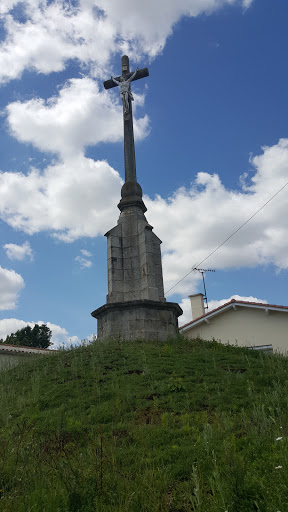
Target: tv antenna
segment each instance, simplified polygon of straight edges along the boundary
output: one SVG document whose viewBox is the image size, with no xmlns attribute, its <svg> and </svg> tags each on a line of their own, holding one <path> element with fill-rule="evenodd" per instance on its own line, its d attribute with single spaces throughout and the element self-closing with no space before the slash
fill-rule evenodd
<svg viewBox="0 0 288 512">
<path fill-rule="evenodd" d="M 206 309 L 208 309 L 208 304 L 206 288 L 205 283 L 205 277 L 204 277 L 206 272 L 216 272 L 216 270 L 212 269 L 200 269 L 195 267 L 191 270 L 197 271 L 202 274 L 202 277 L 204 290 L 203 302 L 205 299 L 206 305 L 203 307 Z"/>
</svg>

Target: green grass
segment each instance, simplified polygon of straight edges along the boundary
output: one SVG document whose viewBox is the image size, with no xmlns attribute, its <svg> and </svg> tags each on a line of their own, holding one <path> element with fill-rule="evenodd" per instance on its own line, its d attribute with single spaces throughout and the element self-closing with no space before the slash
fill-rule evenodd
<svg viewBox="0 0 288 512">
<path fill-rule="evenodd" d="M 36 358 L 0 374 L 1 403 L 0 420 L 0 511 L 11 512 L 139 512 L 226 512 L 286 512 L 288 508 L 288 359 L 208 342 L 179 340 L 171 342 L 118 342 L 100 343 L 41 358 Z"/>
</svg>

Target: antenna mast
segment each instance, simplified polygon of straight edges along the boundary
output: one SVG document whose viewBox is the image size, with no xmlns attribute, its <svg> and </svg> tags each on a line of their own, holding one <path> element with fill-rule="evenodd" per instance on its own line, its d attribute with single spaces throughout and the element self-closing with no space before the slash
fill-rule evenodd
<svg viewBox="0 0 288 512">
<path fill-rule="evenodd" d="M 208 310 L 208 304 L 206 288 L 205 283 L 205 277 L 204 279 L 205 272 L 216 272 L 216 270 L 212 269 L 201 269 L 194 267 L 192 270 L 200 272 L 202 275 L 203 285 L 204 291 L 203 302 L 205 299 L 206 305 L 204 306 L 206 310 L 207 308 Z"/>
</svg>

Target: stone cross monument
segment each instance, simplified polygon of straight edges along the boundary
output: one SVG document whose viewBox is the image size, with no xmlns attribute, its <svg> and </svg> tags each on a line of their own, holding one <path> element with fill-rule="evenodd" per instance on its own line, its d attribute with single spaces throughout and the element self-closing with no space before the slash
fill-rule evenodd
<svg viewBox="0 0 288 512">
<path fill-rule="evenodd" d="M 104 82 L 105 90 L 119 85 L 121 98 L 123 105 L 124 137 L 125 181 L 121 191 L 121 199 L 118 206 L 121 213 L 117 225 L 106 233 L 108 248 L 108 292 L 106 304 L 92 312 L 92 316 L 98 319 L 97 337 L 101 340 L 110 338 L 154 340 L 153 339 L 165 340 L 170 337 L 175 337 L 178 332 L 178 318 L 182 313 L 180 306 L 175 303 L 166 302 L 164 294 L 160 245 L 161 241 L 153 232 L 152 226 L 148 223 L 144 214 L 147 210 L 142 198 L 142 189 L 137 181 L 133 127 L 131 82 L 149 76 L 148 68 L 138 69 L 133 73 L 130 72 L 128 56 L 122 56 L 122 75 Z"/>
</svg>

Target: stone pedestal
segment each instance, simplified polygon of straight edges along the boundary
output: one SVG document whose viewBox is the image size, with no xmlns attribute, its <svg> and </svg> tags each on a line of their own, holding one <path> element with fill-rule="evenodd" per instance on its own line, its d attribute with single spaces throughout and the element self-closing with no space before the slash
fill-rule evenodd
<svg viewBox="0 0 288 512">
<path fill-rule="evenodd" d="M 122 190 L 122 199 L 118 205 L 121 211 L 117 226 L 106 233 L 108 250 L 108 285 L 107 304 L 93 311 L 92 316 L 98 320 L 97 336 L 101 341 L 109 338 L 157 340 L 164 340 L 175 337 L 178 333 L 178 317 L 182 314 L 182 310 L 178 304 L 166 302 L 164 294 L 160 245 L 161 241 L 153 232 L 152 226 L 148 223 L 144 214 L 146 208 L 142 200 L 142 191 L 140 185 L 134 186 L 136 194 L 132 195 L 129 186 L 129 195 L 125 196 L 126 183 Z"/>
<path fill-rule="evenodd" d="M 125 208 L 120 215 L 117 226 L 112 229 L 106 234 L 108 251 L 108 288 L 107 303 L 111 303 L 145 299 L 155 301 L 165 302 L 162 271 L 161 252 L 160 248 L 161 240 L 153 233 L 151 224 L 149 225 L 141 208 L 136 205 L 132 205 Z"/>
<path fill-rule="evenodd" d="M 170 338 L 174 338 L 178 332 L 178 316 L 182 314 L 180 306 L 175 303 L 145 300 L 140 300 L 107 304 L 97 309 L 92 314 L 98 321 L 97 338 L 101 340 L 109 339 L 118 339 L 135 340 L 139 339 L 164 341 Z"/>
</svg>

